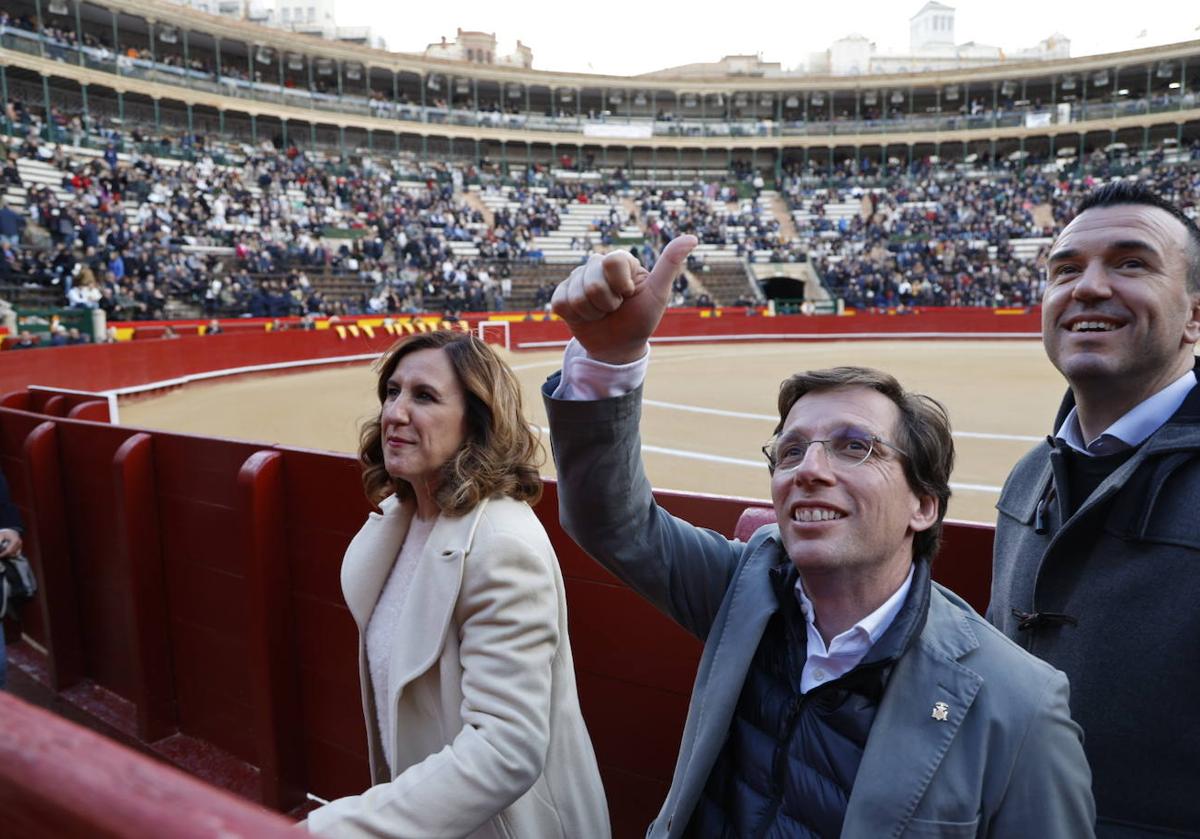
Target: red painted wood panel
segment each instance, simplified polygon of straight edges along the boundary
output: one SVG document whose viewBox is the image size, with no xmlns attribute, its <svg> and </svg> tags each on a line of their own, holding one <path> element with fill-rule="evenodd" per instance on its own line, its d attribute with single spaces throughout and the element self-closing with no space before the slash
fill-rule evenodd
<svg viewBox="0 0 1200 839">
<path fill-rule="evenodd" d="M 138 736 L 145 741 L 155 741 L 176 732 L 178 724 L 172 662 L 170 653 L 168 606 L 161 549 L 157 487 L 154 477 L 153 436 L 137 432 L 124 441 L 112 458 L 112 476 L 114 491 L 114 520 L 118 529 L 116 541 L 128 582 L 126 606 L 130 622 L 132 670 L 134 687 L 131 696 L 137 708 Z"/>
<path fill-rule="evenodd" d="M 68 408 L 67 402 L 63 395 L 53 394 L 48 396 L 43 405 L 41 410 L 46 416 L 61 417 L 66 415 Z"/>
<path fill-rule="evenodd" d="M 109 406 L 106 400 L 92 399 L 78 402 L 66 412 L 68 418 L 108 423 L 110 421 Z"/>
<path fill-rule="evenodd" d="M 238 483 L 240 467 L 259 447 L 244 443 L 155 432 L 154 437 L 155 478 L 158 492 L 172 659 L 175 667 L 179 725 L 182 732 L 205 740 L 249 763 L 257 762 L 248 654 L 250 617 L 245 592 L 249 550 L 242 535 Z"/>
<path fill-rule="evenodd" d="M 232 839 L 281 839 L 296 835 L 289 821 L 35 707 L 5 693 L 0 693 L 0 819 L 5 835 L 25 837 L 122 836 L 168 836 L 180 839 L 196 839 L 218 835 Z"/>
<path fill-rule="evenodd" d="M 302 715 L 304 770 L 314 791 L 326 798 L 359 793 L 370 783 L 366 763 L 366 734 L 359 691 L 357 662 L 358 632 L 341 596 L 340 562 L 348 543 L 364 522 L 370 509 L 363 495 L 359 468 L 354 457 L 293 449 L 281 449 L 283 471 L 282 492 L 287 525 L 283 536 L 289 568 Z"/>
<path fill-rule="evenodd" d="M 113 487 L 112 465 L 115 454 L 133 433 L 127 429 L 91 424 L 64 424 L 57 425 L 64 464 L 71 464 L 65 472 L 71 478 L 63 481 L 66 521 L 74 579 L 74 594 L 83 631 L 84 672 L 99 684 L 131 699 L 137 692 L 134 671 L 134 638 L 130 605 L 133 600 L 128 565 L 122 550 L 123 543 Z"/>
<path fill-rule="evenodd" d="M 241 524 L 238 535 L 247 552 L 245 598 L 249 618 L 247 645 L 257 761 L 260 772 L 260 800 L 269 807 L 287 811 L 304 803 L 307 788 L 301 741 L 296 735 L 302 724 L 289 564 L 284 537 L 286 531 L 282 487 L 283 457 L 279 452 L 263 451 L 252 453 L 238 472 L 239 509 Z"/>
<path fill-rule="evenodd" d="M 36 534 L 36 553 L 30 548 L 31 563 L 38 578 L 37 606 L 45 621 L 46 646 L 50 654 L 50 680 L 55 690 L 63 690 L 76 684 L 84 675 L 85 659 L 81 621 L 77 598 L 77 576 L 71 560 L 68 536 L 68 509 L 64 496 L 57 424 L 46 420 L 34 428 L 24 440 L 22 457 L 27 467 L 28 496 L 32 508 L 26 522 L 27 532 Z"/>
<path fill-rule="evenodd" d="M 943 542 L 938 556 L 933 565 L 933 578 L 956 592 L 981 614 L 985 614 L 990 598 L 990 588 L 994 526 L 962 522 L 947 522 L 943 531 Z"/>
</svg>

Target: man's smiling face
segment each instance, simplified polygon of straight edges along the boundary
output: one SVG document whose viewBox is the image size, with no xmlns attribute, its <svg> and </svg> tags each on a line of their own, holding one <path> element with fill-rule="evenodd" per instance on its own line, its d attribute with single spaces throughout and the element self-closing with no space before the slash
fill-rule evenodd
<svg viewBox="0 0 1200 839">
<path fill-rule="evenodd" d="M 808 446 L 801 462 L 791 469 L 777 468 L 772 477 L 772 496 L 786 553 L 803 575 L 858 576 L 895 578 L 897 586 L 911 563 L 913 534 L 934 525 L 938 506 L 932 497 L 918 498 L 909 485 L 897 450 L 879 443 L 862 463 L 852 466 L 831 457 L 819 442 Z M 804 394 L 790 409 L 779 435 L 776 452 L 783 452 L 809 441 L 826 440 L 852 427 L 857 434 L 895 440 L 900 410 L 887 396 L 866 386 L 847 386 Z"/>
<path fill-rule="evenodd" d="M 1193 346 L 1200 337 L 1200 295 L 1188 293 L 1187 276 L 1192 245 L 1184 226 L 1163 209 L 1139 204 L 1119 204 L 1089 208 L 1074 219 L 1059 236 L 1047 261 L 1047 281 L 1042 310 L 1043 343 L 1050 361 L 1075 386 L 1093 387 L 1109 385 L 1136 392 L 1134 405 L 1179 377 L 1193 365 Z"/>
</svg>

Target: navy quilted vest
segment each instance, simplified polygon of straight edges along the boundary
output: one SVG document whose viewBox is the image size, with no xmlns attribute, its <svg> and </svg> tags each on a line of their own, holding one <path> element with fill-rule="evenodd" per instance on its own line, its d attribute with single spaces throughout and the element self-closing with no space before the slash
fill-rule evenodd
<svg viewBox="0 0 1200 839">
<path fill-rule="evenodd" d="M 807 627 L 794 590 L 798 575 L 789 560 L 770 571 L 780 607 L 768 622 L 744 684 L 729 733 L 685 834 L 706 839 L 745 837 L 838 837 L 861 758 L 894 660 L 900 657 L 924 627 L 930 595 L 929 563 L 917 562 L 909 595 L 894 621 L 857 667 L 845 675 L 801 695 L 800 686 L 807 646 Z"/>
</svg>

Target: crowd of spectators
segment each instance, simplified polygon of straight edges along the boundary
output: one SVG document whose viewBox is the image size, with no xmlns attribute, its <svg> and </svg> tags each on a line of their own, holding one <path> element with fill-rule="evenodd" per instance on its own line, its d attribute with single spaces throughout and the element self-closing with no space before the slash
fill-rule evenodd
<svg viewBox="0 0 1200 839">
<path fill-rule="evenodd" d="M 770 208 L 752 196 L 739 197 L 737 186 L 712 183 L 697 183 L 685 188 L 643 188 L 634 199 L 643 217 L 650 240 L 661 246 L 677 235 L 690 234 L 697 236 L 700 242 L 731 251 L 735 256 L 752 262 L 762 260 L 779 262 L 798 261 L 803 257 L 802 243 L 790 236 Z M 694 261 L 700 261 L 704 258 L 698 255 Z"/>
<path fill-rule="evenodd" d="M 505 307 L 515 261 L 539 259 L 536 239 L 560 228 L 562 212 L 571 204 L 603 202 L 610 208 L 575 245 L 585 252 L 610 246 L 632 215 L 655 248 L 684 232 L 750 260 L 812 261 L 832 295 L 855 307 L 952 305 L 1023 306 L 1036 302 L 1041 293 L 1037 249 L 1013 248 L 1014 241 L 1053 237 L 1079 194 L 1100 179 L 1133 173 L 1185 208 L 1194 208 L 1200 191 L 1200 143 L 1167 160 L 1162 152 L 1130 162 L 1099 153 L 1087 161 L 1086 176 L 1043 163 L 1008 164 L 998 170 L 921 160 L 912 165 L 845 162 L 836 167 L 840 188 L 815 187 L 812 170 L 790 170 L 777 186 L 790 210 L 801 211 L 794 233 L 763 200 L 761 173 L 735 170 L 724 183 L 634 188 L 625 178 L 557 180 L 537 166 L 504 181 L 485 171 L 486 191 L 500 191 L 505 201 L 488 205 L 461 190 L 482 177 L 473 167 L 383 165 L 369 156 L 347 158 L 267 142 L 255 147 L 190 137 L 195 154 L 185 161 L 133 152 L 117 154 L 119 135 L 99 154 L 84 155 L 43 139 L 44 119 L 70 120 L 66 114 L 41 115 L 14 97 L 5 112 L 21 131 L 7 144 L 0 174 L 0 284 L 51 288 L 72 308 L 102 308 L 110 320 L 161 319 L 175 303 L 212 317 L 480 311 Z M 22 182 L 21 158 L 54 167 L 58 184 Z M 832 217 L 826 208 L 855 201 L 857 211 Z M 3 199 L 9 188 L 25 191 L 20 207 Z M 544 306 L 552 287 L 544 282 L 533 303 Z"/>
<path fill-rule="evenodd" d="M 457 188 L 477 173 L 434 165 L 406 174 L 364 158 L 354 161 L 265 144 L 221 153 L 199 139 L 195 160 L 181 161 L 133 152 L 120 156 L 111 144 L 101 156 L 73 156 L 63 146 L 43 141 L 41 117 L 13 99 L 7 107 L 21 134 L 8 148 L 3 181 L 26 190 L 24 208 L 0 210 L 5 247 L 0 256 L 0 282 L 57 288 L 73 306 L 101 306 L 112 319 L 161 317 L 168 299 L 203 307 L 208 314 L 269 316 L 423 310 L 431 301 L 450 309 L 481 310 L 501 306 L 511 262 L 540 258 L 535 239 L 559 228 L 562 209 L 570 202 L 595 200 L 608 188 L 552 182 L 535 170 L 504 187 L 505 205 L 488 219 L 480 202 L 470 203 Z M 58 169 L 62 181 L 54 186 L 21 182 L 18 159 L 34 159 Z M 309 274 L 344 278 L 339 295 L 313 289 Z M 598 241 L 606 241 L 616 221 L 608 220 L 593 231 Z M 30 223 L 46 237 L 43 241 L 22 234 Z M 467 257 L 456 255 L 457 243 L 470 243 Z"/>
<path fill-rule="evenodd" d="M 797 176 L 784 186 L 790 207 L 810 217 L 797 226 L 797 237 L 832 295 L 843 299 L 848 307 L 977 306 L 1022 307 L 1039 302 L 1043 290 L 1040 266 L 1049 242 L 1067 220 L 1078 198 L 1098 182 L 1117 175 L 1134 174 L 1189 213 L 1200 209 L 1200 143 L 1167 164 L 1161 150 L 1143 160 L 1116 159 L 1099 152 L 1089 160 L 1088 174 L 1083 176 L 1042 163 L 1010 166 L 996 170 L 956 171 L 955 167 L 924 164 L 889 188 L 854 187 L 838 190 L 815 190 L 804 187 Z M 829 203 L 857 203 L 858 211 L 836 219 L 826 214 Z M 1014 249 L 1014 241 L 1041 240 L 1040 247 Z"/>
</svg>

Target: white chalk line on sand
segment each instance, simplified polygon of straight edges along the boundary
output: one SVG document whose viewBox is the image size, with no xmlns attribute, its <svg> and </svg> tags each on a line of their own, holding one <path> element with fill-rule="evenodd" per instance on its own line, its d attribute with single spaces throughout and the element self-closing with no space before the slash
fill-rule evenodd
<svg viewBox="0 0 1200 839">
<path fill-rule="evenodd" d="M 731 457 L 701 452 L 643 444 L 641 448 L 643 452 L 681 458 L 757 469 L 766 472 L 766 461 Z M 999 494 L 1001 487 L 988 485 L 968 483 L 957 483 L 951 482 L 951 489 L 957 491 Z M 545 427 L 538 427 L 544 435 L 549 435 L 549 429 Z"/>
<path fill-rule="evenodd" d="M 673 410 L 742 419 L 767 421 L 773 423 L 779 421 L 776 415 L 733 411 L 652 400 L 643 400 L 643 404 L 650 406 Z M 982 432 L 956 431 L 952 434 L 959 438 L 1030 442 L 1036 442 L 1044 438 L 1037 436 L 1006 434 Z"/>
</svg>

